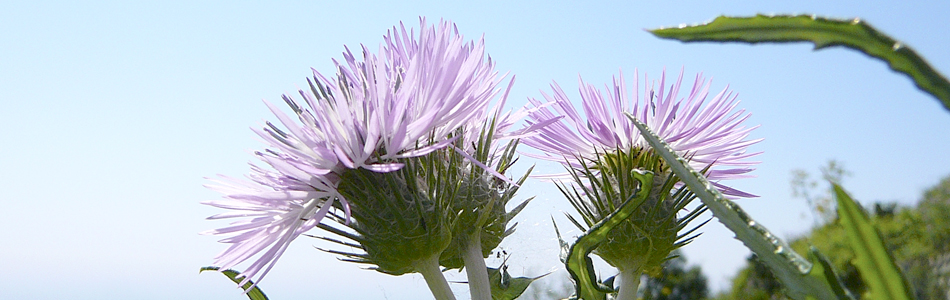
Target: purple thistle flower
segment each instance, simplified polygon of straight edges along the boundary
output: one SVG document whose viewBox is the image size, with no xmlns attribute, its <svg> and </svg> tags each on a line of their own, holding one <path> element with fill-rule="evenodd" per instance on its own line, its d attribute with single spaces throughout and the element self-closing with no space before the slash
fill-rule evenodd
<svg viewBox="0 0 950 300">
<path fill-rule="evenodd" d="M 751 130 L 757 127 L 746 128 L 741 125 L 750 115 L 743 110 L 733 111 L 738 103 L 736 96 L 726 88 L 716 95 L 704 107 L 710 86 L 699 73 L 686 98 L 680 98 L 680 89 L 683 76 L 682 71 L 675 83 L 665 90 L 665 70 L 659 80 L 659 89 L 655 90 L 653 85 L 649 85 L 644 89 L 643 100 L 638 97 L 638 78 L 634 75 L 632 94 L 628 92 L 622 72 L 614 79 L 613 86 L 601 91 L 579 79 L 582 106 L 586 119 L 580 115 L 557 83 L 552 84 L 553 97 L 541 92 L 548 103 L 543 103 L 533 98 L 528 100 L 536 107 L 529 115 L 528 125 L 532 125 L 562 118 L 557 122 L 537 129 L 537 134 L 523 139 L 523 143 L 540 151 L 545 154 L 524 154 L 532 157 L 561 162 L 569 167 L 582 168 L 575 158 L 598 159 L 598 154 L 609 153 L 619 150 L 646 149 L 650 147 L 623 112 L 629 112 L 652 129 L 670 145 L 679 154 L 690 159 L 691 166 L 696 169 L 703 169 L 710 165 L 714 166 L 705 174 L 724 194 L 740 197 L 752 197 L 756 196 L 716 183 L 720 180 L 744 178 L 757 162 L 745 160 L 760 153 L 745 154 L 747 147 L 762 140 L 745 140 Z"/>
<path fill-rule="evenodd" d="M 252 129 L 271 147 L 255 155 L 272 167 L 272 171 L 253 166 L 249 181 L 222 176 L 207 187 L 224 194 L 224 200 L 203 203 L 235 211 L 212 216 L 208 219 L 246 218 L 207 234 L 236 234 L 220 241 L 233 245 L 216 257 L 214 264 L 226 269 L 260 255 L 241 275 L 245 281 L 264 277 L 290 242 L 319 223 L 337 200 L 349 220 L 349 203 L 336 189 L 344 170 L 361 168 L 377 172 L 392 172 L 404 167 L 397 159 L 416 157 L 450 146 L 459 136 L 456 131 L 477 119 L 483 120 L 488 104 L 497 93 L 498 75 L 490 58 L 485 61 L 483 40 L 465 42 L 453 24 L 442 20 L 437 26 L 427 27 L 424 19 L 420 19 L 420 32 L 418 37 L 402 25 L 385 36 L 377 56 L 364 47 L 361 61 L 347 48 L 343 64 L 334 60 L 338 70 L 335 77 L 327 78 L 315 70 L 313 80 L 308 80 L 309 90 L 299 90 L 302 103 L 284 94 L 283 99 L 291 108 L 297 120 L 265 101 L 285 129 L 268 122 L 261 128 Z"/>
</svg>

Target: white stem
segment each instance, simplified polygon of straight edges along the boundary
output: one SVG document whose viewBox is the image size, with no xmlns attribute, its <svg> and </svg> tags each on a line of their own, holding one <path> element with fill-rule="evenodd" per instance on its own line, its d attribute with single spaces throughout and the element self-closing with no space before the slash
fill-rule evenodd
<svg viewBox="0 0 950 300">
<path fill-rule="evenodd" d="M 430 258 L 418 261 L 414 264 L 414 268 L 423 276 L 429 288 L 436 300 L 454 300 L 456 299 L 450 288 L 439 267 L 439 256 L 437 255 Z"/>
<path fill-rule="evenodd" d="M 637 268 L 629 268 L 628 270 L 622 271 L 619 276 L 621 286 L 619 288 L 619 292 L 616 300 L 632 300 L 637 299 L 637 292 L 639 287 L 640 279 L 642 272 Z"/>
<path fill-rule="evenodd" d="M 480 233 L 476 229 L 476 233 L 472 234 L 464 243 L 463 255 L 462 258 L 465 266 L 471 297 L 472 300 L 491 300 L 491 289 L 488 277 L 487 269 L 482 252 Z"/>
</svg>

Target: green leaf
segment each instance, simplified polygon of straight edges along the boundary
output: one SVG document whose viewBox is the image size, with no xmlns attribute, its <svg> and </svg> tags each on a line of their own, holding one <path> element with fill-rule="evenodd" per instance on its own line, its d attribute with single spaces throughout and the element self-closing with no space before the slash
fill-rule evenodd
<svg viewBox="0 0 950 300">
<path fill-rule="evenodd" d="M 503 264 L 500 270 L 495 268 L 487 268 L 491 287 L 492 300 L 513 300 L 518 298 L 527 288 L 532 282 L 550 274 L 550 273 L 535 277 L 520 277 L 512 278 L 507 270 L 507 266 Z"/>
<path fill-rule="evenodd" d="M 251 300 L 269 300 L 259 287 L 255 286 L 253 282 L 249 281 L 241 287 L 246 291 L 246 296 Z M 243 279 L 237 278 L 240 273 L 233 270 L 229 269 L 224 271 L 219 271 L 233 281 L 235 283 L 240 284 Z M 206 271 L 217 271 L 220 269 L 216 267 L 204 267 L 200 269 L 199 273 Z"/>
<path fill-rule="evenodd" d="M 626 201 L 612 213 L 599 222 L 595 224 L 579 237 L 575 243 L 569 246 L 565 264 L 575 284 L 576 294 L 580 299 L 589 300 L 604 300 L 607 292 L 613 292 L 612 287 L 608 287 L 597 281 L 589 254 L 606 239 L 609 231 L 625 220 L 636 211 L 639 206 L 645 202 L 653 186 L 654 173 L 633 169 L 630 173 L 634 179 L 640 182 L 640 190 Z M 565 243 L 561 239 L 562 251 Z M 558 233 L 559 241 L 561 235 Z"/>
<path fill-rule="evenodd" d="M 837 299 L 842 300 L 857 300 L 854 296 L 844 285 L 842 281 L 837 274 L 831 262 L 815 247 L 811 246 L 809 250 L 810 258 L 818 261 L 812 272 L 817 274 L 820 273 L 825 278 L 829 285 L 837 296 Z"/>
<path fill-rule="evenodd" d="M 860 272 L 862 279 L 867 283 L 873 299 L 916 299 L 908 283 L 899 270 L 893 257 L 888 252 L 880 235 L 871 223 L 866 213 L 839 185 L 832 183 L 837 202 L 837 209 L 841 224 L 845 229 L 850 245 L 856 256 L 856 266 Z"/>
<path fill-rule="evenodd" d="M 833 299 L 837 297 L 823 277 L 816 274 L 809 275 L 813 265 L 789 247 L 787 243 L 780 239 L 754 220 L 736 204 L 726 198 L 700 173 L 692 169 L 683 158 L 678 155 L 659 137 L 633 116 L 626 113 L 645 139 L 666 162 L 672 170 L 692 192 L 696 194 L 721 223 L 735 233 L 737 239 L 741 241 L 757 255 L 758 259 L 768 266 L 772 272 L 784 285 L 789 296 L 794 299 L 805 299 L 810 296 L 819 299 Z"/>
<path fill-rule="evenodd" d="M 770 16 L 759 15 L 745 18 L 720 16 L 711 22 L 699 25 L 650 30 L 655 35 L 662 38 L 675 39 L 685 42 L 702 41 L 759 43 L 764 42 L 813 42 L 816 50 L 833 46 L 842 46 L 860 51 L 872 57 L 885 61 L 892 70 L 909 75 L 919 89 L 929 93 L 938 99 L 946 109 L 950 111 L 950 82 L 930 65 L 912 49 L 880 32 L 860 19 L 846 20 L 829 19 L 806 15 L 788 16 Z"/>
</svg>

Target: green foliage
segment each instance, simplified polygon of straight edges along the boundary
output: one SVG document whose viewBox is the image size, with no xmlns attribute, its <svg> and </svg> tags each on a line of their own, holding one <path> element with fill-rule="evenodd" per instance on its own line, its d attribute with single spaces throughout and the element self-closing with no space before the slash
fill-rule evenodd
<svg viewBox="0 0 950 300">
<path fill-rule="evenodd" d="M 878 207 L 870 221 L 880 234 L 887 250 L 894 255 L 897 264 L 908 278 L 914 288 L 917 299 L 932 299 L 937 293 L 927 286 L 933 286 L 935 278 L 929 273 L 929 257 L 937 254 L 928 236 L 934 233 L 927 232 L 927 228 L 918 210 L 909 208 L 902 208 L 894 212 L 883 209 L 884 205 L 874 205 Z M 807 248 L 810 243 L 820 249 L 828 256 L 831 263 L 840 274 L 844 285 L 852 292 L 858 295 L 868 295 L 868 285 L 862 278 L 862 274 L 857 267 L 855 251 L 848 245 L 846 232 L 839 222 L 827 224 L 815 229 L 809 235 L 792 242 L 793 248 Z M 933 291 L 926 292 L 927 288 Z"/>
<path fill-rule="evenodd" d="M 944 298 L 947 294 L 938 292 L 949 284 L 950 254 L 945 253 L 950 235 L 947 206 L 929 202 L 924 214 L 897 211 L 895 206 L 875 205 L 875 218 L 871 219 L 835 184 L 840 219 L 838 228 L 824 227 L 816 229 L 813 234 L 839 231 L 828 240 L 814 242 L 819 249 L 834 252 L 829 260 L 814 250 L 812 258 L 820 262 L 810 278 L 824 278 L 840 298 L 849 296 L 839 286 L 847 285 L 865 296 L 872 294 L 878 298 L 912 298 L 923 294 Z M 918 87 L 936 97 L 950 111 L 950 83 L 911 49 L 876 30 L 860 20 L 833 20 L 809 16 L 758 16 L 746 18 L 720 17 L 707 24 L 652 30 L 659 37 L 688 41 L 748 42 L 813 42 L 816 50 L 833 46 L 845 46 L 886 62 L 891 69 L 909 75 Z M 734 287 L 739 288 L 757 279 L 783 283 L 785 292 L 794 298 L 802 298 L 801 289 L 818 286 L 813 282 L 799 282 L 768 253 L 741 235 L 742 228 L 735 220 L 729 221 L 729 213 L 709 203 L 719 199 L 700 189 L 712 190 L 700 175 L 688 179 L 688 166 L 679 170 L 674 165 L 674 170 L 693 189 L 720 220 L 730 228 L 772 270 L 759 274 L 751 274 L 756 268 L 748 268 L 740 274 Z M 805 197 L 823 220 L 829 220 L 828 201 L 819 202 L 795 189 L 794 195 Z M 793 183 L 806 189 L 815 186 L 801 173 L 796 176 Z M 905 270 L 906 276 L 918 285 L 912 294 L 895 263 Z M 641 123 L 635 122 L 648 141 L 655 147 L 663 142 L 655 138 L 651 140 Z M 768 290 L 759 295 L 744 295 L 741 299 L 776 296 L 778 291 Z M 844 268 L 842 277 L 835 276 L 833 264 Z M 934 194 L 950 194 L 950 189 L 937 189 Z M 664 153 L 668 162 L 676 154 Z M 804 243 L 795 243 L 799 252 Z M 738 216 L 745 215 L 739 210 L 735 210 Z M 846 235 L 851 241 L 842 241 Z M 778 280 L 764 275 L 774 275 Z M 926 242 L 924 236 L 932 237 Z M 920 285 L 929 287 L 921 290 Z"/>
<path fill-rule="evenodd" d="M 813 272 L 821 272 L 826 279 L 829 285 L 837 296 L 839 300 L 854 300 L 855 298 L 853 294 L 847 289 L 828 258 L 821 253 L 818 249 L 813 246 L 809 250 L 810 258 L 814 261 L 818 262 Z"/>
<path fill-rule="evenodd" d="M 917 211 L 924 225 L 917 228 L 928 238 L 924 239 L 930 247 L 928 251 L 912 260 L 902 263 L 902 268 L 913 270 L 906 272 L 908 279 L 914 282 L 920 281 L 927 284 L 916 287 L 917 295 L 928 295 L 932 297 L 950 298 L 950 176 L 943 179 L 936 185 L 925 192 L 919 204 Z M 907 255 L 899 251 L 898 255 Z"/>
<path fill-rule="evenodd" d="M 880 234 L 887 249 L 893 255 L 898 266 L 909 282 L 917 299 L 947 299 L 950 280 L 950 253 L 948 249 L 950 228 L 950 176 L 924 193 L 917 207 L 897 207 L 893 205 L 875 204 L 870 221 Z M 792 247 L 798 251 L 807 251 L 811 245 L 821 250 L 827 257 L 829 262 L 838 273 L 844 286 L 856 295 L 869 296 L 868 285 L 862 278 L 862 274 L 856 266 L 854 252 L 849 246 L 844 228 L 838 222 L 829 222 L 813 229 L 810 233 L 791 242 Z M 778 285 L 778 281 L 767 271 L 761 263 L 751 259 L 733 280 L 732 289 L 719 297 L 723 299 L 781 299 L 781 289 L 769 288 Z"/>
<path fill-rule="evenodd" d="M 765 264 L 753 254 L 747 258 L 746 267 L 740 270 L 738 274 L 733 278 L 730 290 L 718 294 L 714 299 L 723 300 L 775 300 L 790 299 L 785 294 L 785 289 Z M 812 270 L 813 275 L 824 278 L 839 300 L 852 300 L 853 296 L 836 273 L 829 259 L 813 247 L 809 251 L 809 258 L 816 262 Z"/>
<path fill-rule="evenodd" d="M 688 300 L 703 299 L 707 297 L 708 291 L 707 280 L 699 266 L 692 266 L 687 269 L 686 260 L 677 249 L 674 254 L 674 257 L 664 262 L 662 269 L 657 277 L 649 276 L 644 282 L 644 286 L 642 300 Z"/>
<path fill-rule="evenodd" d="M 887 63 L 891 69 L 909 76 L 921 90 L 928 92 L 939 100 L 950 111 L 950 82 L 932 67 L 912 49 L 878 31 L 860 19 L 846 20 L 838 20 L 822 18 L 811 15 L 784 16 L 772 16 L 758 15 L 754 17 L 730 17 L 720 16 L 713 21 L 702 25 L 658 29 L 650 31 L 658 37 L 676 39 L 686 42 L 697 41 L 742 42 L 750 43 L 771 42 L 813 42 L 816 50 L 833 46 L 844 46 L 864 53 Z"/>
<path fill-rule="evenodd" d="M 257 287 L 253 282 L 249 281 L 241 287 L 246 291 L 246 296 L 251 300 L 269 300 L 259 287 Z M 243 280 L 243 278 L 238 278 L 239 272 L 229 269 L 219 272 L 226 276 L 232 281 L 237 284 L 240 284 Z M 206 271 L 219 271 L 219 268 L 215 267 L 204 267 L 199 270 L 199 273 Z"/>
<path fill-rule="evenodd" d="M 931 233 L 931 239 L 936 251 L 943 253 L 950 252 L 950 175 L 935 186 L 925 192 L 919 206 L 919 210 L 926 226 L 926 232 Z"/>
<path fill-rule="evenodd" d="M 738 300 L 758 300 L 781 299 L 789 299 L 782 292 L 783 288 L 779 282 L 765 264 L 758 260 L 754 253 L 747 258 L 747 264 L 745 268 L 741 269 L 733 280 L 730 290 L 717 296 L 716 299 L 729 300 L 733 299 Z"/>
<path fill-rule="evenodd" d="M 836 196 L 841 224 L 845 229 L 849 242 L 849 246 L 856 252 L 857 266 L 862 275 L 862 279 L 867 282 L 870 290 L 870 296 L 874 299 L 914 299 L 914 296 L 897 266 L 893 257 L 887 250 L 880 235 L 872 225 L 865 211 L 857 204 L 851 198 L 839 185 L 832 183 Z"/>
<path fill-rule="evenodd" d="M 627 115 L 632 121 L 644 138 L 671 168 L 674 172 L 703 202 L 724 225 L 736 234 L 736 238 L 740 240 L 762 260 L 772 271 L 785 287 L 788 295 L 795 299 L 804 299 L 810 297 L 821 299 L 831 299 L 836 296 L 821 274 L 810 274 L 812 264 L 790 248 L 785 242 L 770 232 L 766 228 L 755 221 L 736 204 L 726 198 L 701 174 L 693 169 L 663 141 L 644 124 L 628 113 Z"/>
</svg>

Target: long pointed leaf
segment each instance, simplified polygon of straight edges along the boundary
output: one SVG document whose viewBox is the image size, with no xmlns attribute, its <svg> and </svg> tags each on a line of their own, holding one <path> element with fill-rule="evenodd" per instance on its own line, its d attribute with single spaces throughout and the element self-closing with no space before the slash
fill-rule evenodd
<svg viewBox="0 0 950 300">
<path fill-rule="evenodd" d="M 654 149 L 670 166 L 672 170 L 702 201 L 709 210 L 716 216 L 719 221 L 736 234 L 736 238 L 743 242 L 749 249 L 753 251 L 762 262 L 766 264 L 787 289 L 788 295 L 795 299 L 805 299 L 810 296 L 819 299 L 835 299 L 836 295 L 827 284 L 822 276 L 808 276 L 812 268 L 812 264 L 793 250 L 782 240 L 770 232 L 763 226 L 757 223 L 736 204 L 726 198 L 701 174 L 693 169 L 663 141 L 644 124 L 639 121 L 627 112 L 627 117 L 630 118 L 645 139 Z"/>
<path fill-rule="evenodd" d="M 249 290 L 246 290 L 255 284 L 249 281 L 242 286 L 242 289 L 246 291 L 246 296 L 251 300 L 269 300 L 259 287 L 255 286 Z M 219 272 L 226 276 L 232 281 L 238 285 L 243 279 L 237 277 L 239 274 L 239 272 L 230 269 Z M 206 271 L 217 271 L 220 269 L 216 267 L 204 267 L 200 269 L 199 273 Z"/>
<path fill-rule="evenodd" d="M 815 266 L 812 272 L 821 272 L 830 286 L 837 296 L 839 300 L 856 300 L 853 294 L 845 287 L 843 282 L 837 274 L 831 262 L 815 247 L 811 246 L 809 250 L 810 255 L 809 257 L 818 262 Z"/>
<path fill-rule="evenodd" d="M 845 229 L 850 245 L 856 256 L 856 265 L 862 277 L 869 286 L 873 299 L 916 299 L 897 266 L 893 257 L 888 253 L 880 235 L 870 222 L 866 214 L 839 185 L 832 183 L 837 202 L 837 209 L 842 225 Z"/>
<path fill-rule="evenodd" d="M 758 16 L 745 18 L 720 16 L 711 22 L 699 25 L 650 30 L 655 35 L 662 38 L 676 39 L 684 42 L 701 41 L 736 42 L 758 43 L 763 42 L 813 42 L 816 50 L 833 46 L 842 46 L 857 50 L 887 63 L 891 69 L 911 77 L 918 88 L 936 97 L 946 109 L 950 111 L 950 82 L 912 49 L 901 43 L 878 31 L 860 19 L 846 20 L 827 19 L 810 15 L 784 16 Z"/>
</svg>

